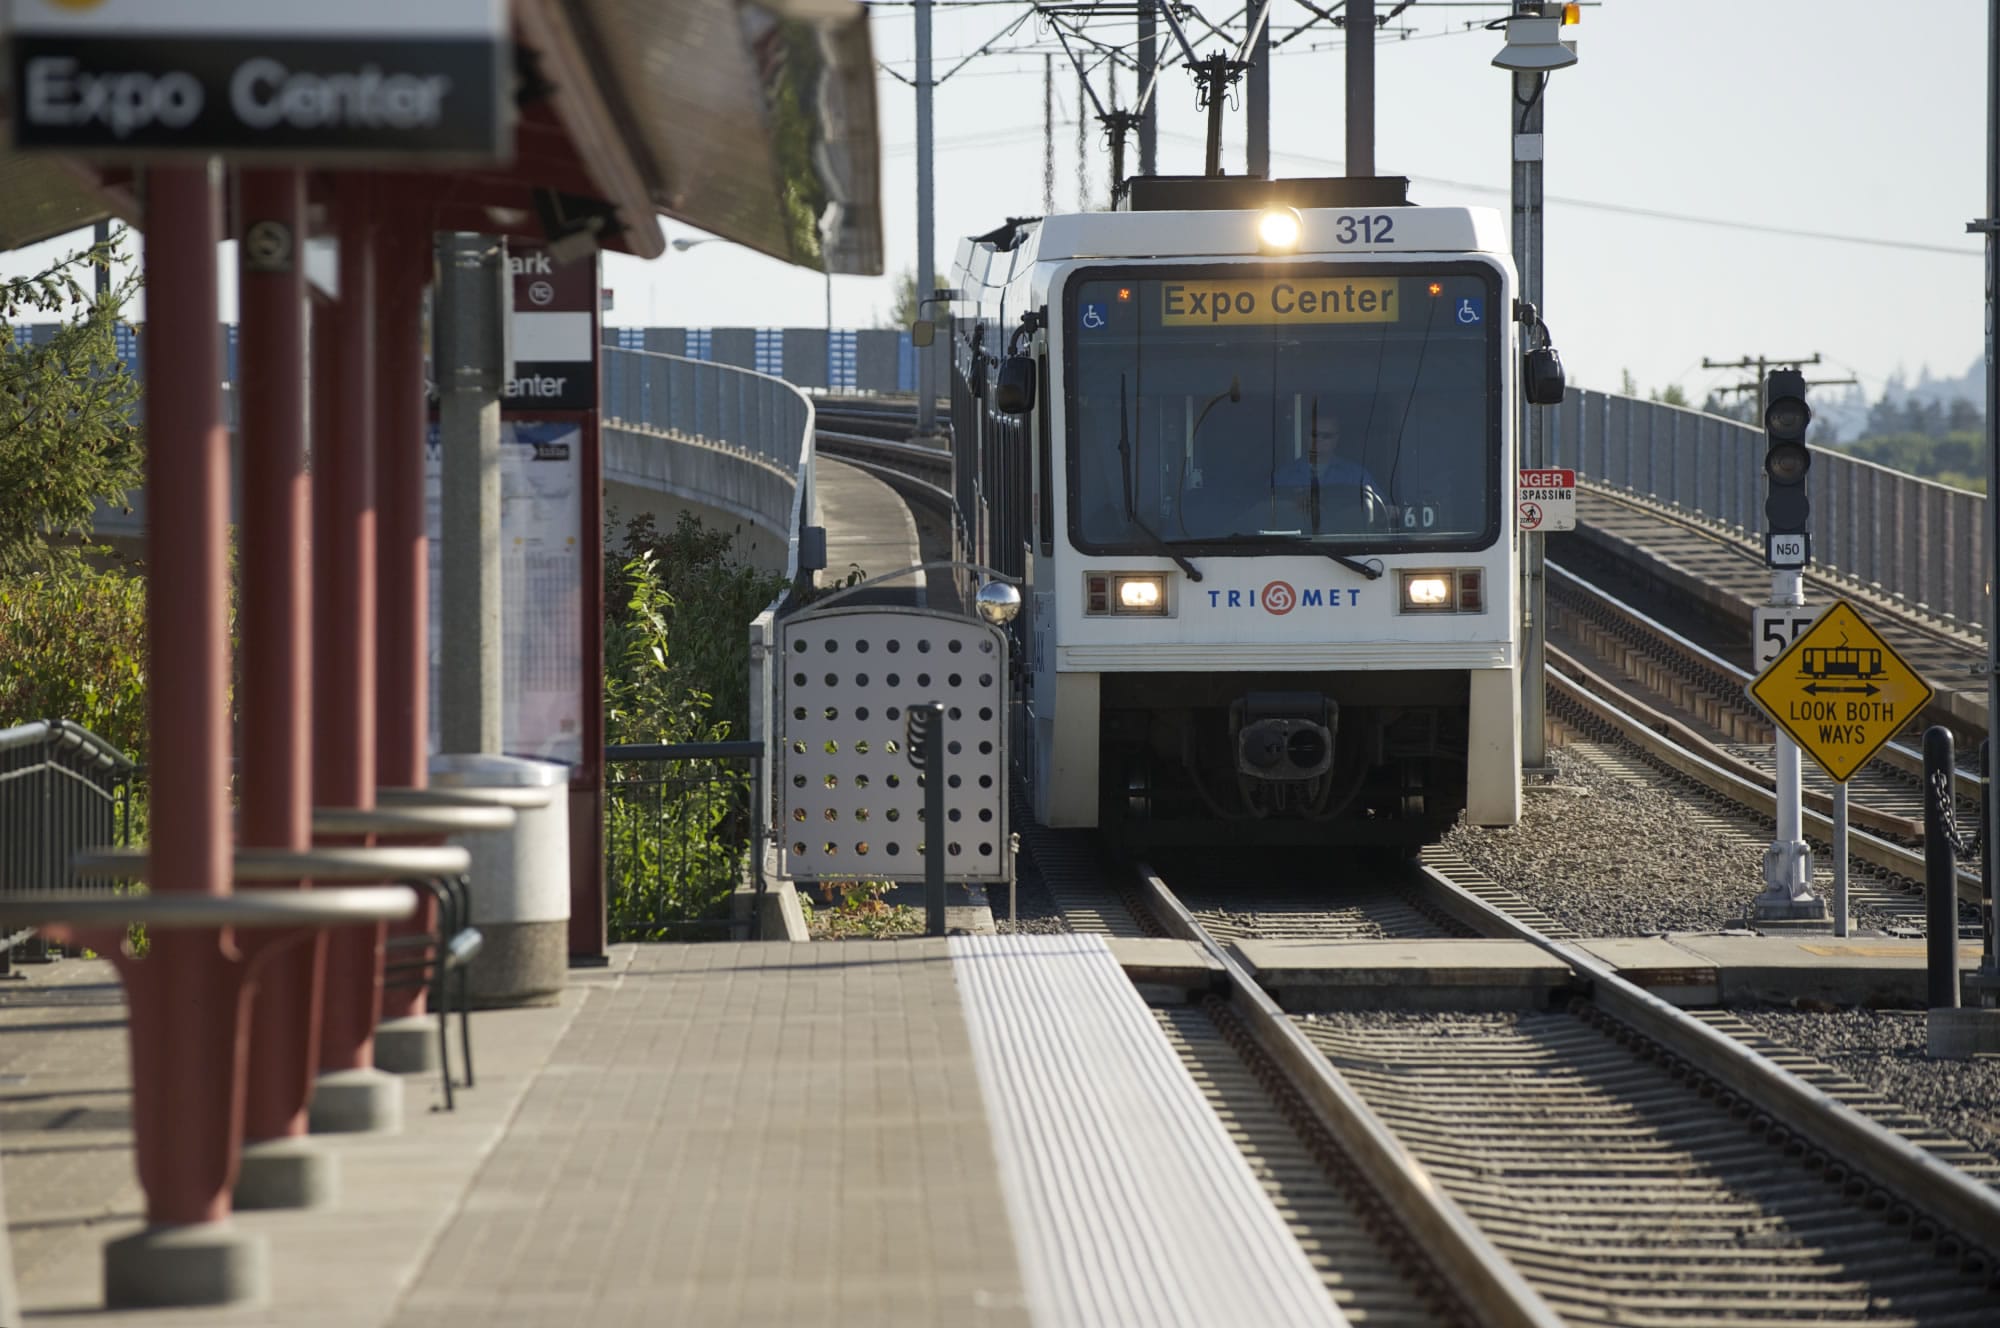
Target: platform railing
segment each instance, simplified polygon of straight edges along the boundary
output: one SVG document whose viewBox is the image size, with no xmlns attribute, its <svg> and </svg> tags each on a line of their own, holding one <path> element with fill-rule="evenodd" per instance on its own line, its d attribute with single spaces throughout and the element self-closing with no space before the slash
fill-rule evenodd
<svg viewBox="0 0 2000 1328">
<path fill-rule="evenodd" d="M 743 883 L 760 896 L 766 879 L 755 798 L 762 784 L 763 744 L 753 741 L 610 745 L 605 750 L 607 823 L 605 845 L 611 933 L 614 940 L 682 940 L 728 937 L 732 921 L 727 899 Z M 754 899 L 748 913 L 753 940 L 761 909 Z"/>
<path fill-rule="evenodd" d="M 1813 565 L 1838 574 L 1964 631 L 1984 636 L 1986 589 L 1983 569 L 1990 566 L 1984 496 L 1898 471 L 1818 445 L 1809 474 Z M 1656 500 L 1760 543 L 1763 519 L 1765 434 L 1760 428 L 1703 412 L 1614 394 L 1572 389 L 1553 415 L 1552 465 L 1577 468 L 1581 479 Z"/>
<path fill-rule="evenodd" d="M 80 849 L 130 841 L 135 767 L 122 751 L 89 730 L 63 718 L 29 723 L 0 731 L 0 898 L 67 890 L 89 893 L 96 888 L 74 882 L 70 858 Z M 38 961 L 50 957 L 46 942 L 29 929 L 0 933 L 0 973 L 7 972 L 12 961 Z"/>
</svg>

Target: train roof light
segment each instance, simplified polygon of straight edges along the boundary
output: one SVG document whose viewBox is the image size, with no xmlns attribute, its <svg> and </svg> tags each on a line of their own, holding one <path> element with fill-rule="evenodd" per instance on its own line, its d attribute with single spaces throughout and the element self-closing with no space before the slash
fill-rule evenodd
<svg viewBox="0 0 2000 1328">
<path fill-rule="evenodd" d="M 1508 19 L 1506 29 L 1506 44 L 1492 62 L 1494 66 L 1516 72 L 1539 73 L 1572 66 L 1578 61 L 1574 44 L 1562 41 L 1559 34 L 1564 18 L 1560 15 L 1544 16 L 1519 16 Z"/>
<path fill-rule="evenodd" d="M 1297 210 L 1288 206 L 1275 206 L 1266 209 L 1260 214 L 1257 225 L 1260 247 L 1266 252 L 1290 252 L 1296 248 L 1303 234 L 1303 219 Z"/>
</svg>

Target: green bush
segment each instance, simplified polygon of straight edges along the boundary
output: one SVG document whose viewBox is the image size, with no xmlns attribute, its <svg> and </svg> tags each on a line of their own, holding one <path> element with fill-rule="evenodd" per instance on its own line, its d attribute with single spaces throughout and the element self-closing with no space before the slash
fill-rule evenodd
<svg viewBox="0 0 2000 1328">
<path fill-rule="evenodd" d="M 645 516 L 628 523 L 622 547 L 607 563 L 605 657 L 607 739 L 611 744 L 713 742 L 748 731 L 748 624 L 776 594 L 783 580 L 734 563 L 729 534 L 707 531 L 692 517 L 684 516 L 671 535 L 662 536 Z M 612 762 L 608 771 L 606 819 L 609 929 L 615 940 L 650 940 L 677 936 L 721 916 L 745 863 L 753 822 L 740 767 L 711 762 L 682 762 L 663 768 L 652 763 Z"/>
<path fill-rule="evenodd" d="M 78 559 L 62 558 L 47 570 L 0 580 L 0 727 L 43 719 L 66 718 L 86 727 L 139 762 L 145 761 L 147 738 L 147 657 L 144 578 L 121 570 L 96 570 Z"/>
<path fill-rule="evenodd" d="M 708 714 L 731 734 L 745 733 L 748 721 L 748 624 L 781 592 L 785 578 L 740 564 L 734 557 L 732 534 L 707 529 L 697 517 L 683 512 L 671 533 L 660 532 L 650 514 L 629 520 L 607 565 L 606 684 L 616 675 L 656 683 L 659 702 L 672 710 L 679 699 L 705 694 Z M 655 633 L 662 652 L 656 679 L 650 659 L 632 666 L 620 642 L 640 627 Z M 696 741 L 653 735 L 640 720 L 635 727 L 614 728 L 612 742 Z M 646 566 L 648 600 L 643 607 L 635 603 L 640 565 Z"/>
</svg>

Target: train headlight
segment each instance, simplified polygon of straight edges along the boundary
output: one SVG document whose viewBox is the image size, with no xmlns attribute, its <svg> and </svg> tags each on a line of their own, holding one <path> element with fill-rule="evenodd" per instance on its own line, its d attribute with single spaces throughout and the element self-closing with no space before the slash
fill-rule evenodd
<svg viewBox="0 0 2000 1328">
<path fill-rule="evenodd" d="M 1407 571 L 1400 574 L 1402 610 L 1406 612 L 1452 612 L 1455 606 L 1453 578 L 1449 571 Z"/>
<path fill-rule="evenodd" d="M 1089 572 L 1085 578 L 1085 615 L 1090 616 L 1170 616 L 1170 608 L 1166 576 L 1159 573 Z"/>
<path fill-rule="evenodd" d="M 1164 611 L 1165 596 L 1163 578 L 1153 575 L 1135 575 L 1117 577 L 1117 611 L 1122 612 L 1156 614 Z"/>
<path fill-rule="evenodd" d="M 1420 569 L 1398 571 L 1399 589 L 1398 612 L 1408 614 L 1483 614 L 1486 610 L 1484 569 L 1476 567 L 1450 569 Z"/>
<path fill-rule="evenodd" d="M 1297 210 L 1286 206 L 1267 208 L 1260 214 L 1257 225 L 1260 247 L 1267 252 L 1289 252 L 1297 248 L 1303 232 L 1303 219 Z"/>
</svg>

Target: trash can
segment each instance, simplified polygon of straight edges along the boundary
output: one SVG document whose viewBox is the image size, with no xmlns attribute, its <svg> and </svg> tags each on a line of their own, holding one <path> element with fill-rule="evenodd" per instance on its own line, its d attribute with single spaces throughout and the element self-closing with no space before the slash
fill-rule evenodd
<svg viewBox="0 0 2000 1328">
<path fill-rule="evenodd" d="M 471 856 L 471 920 L 483 937 L 483 947 L 467 971 L 470 1002 L 481 1007 L 548 1003 L 559 997 L 567 975 L 570 881 L 568 767 L 560 764 L 484 753 L 446 753 L 432 757 L 429 767 L 431 787 L 475 794 L 487 789 L 518 813 L 511 829 L 469 832 L 454 838 Z"/>
</svg>

